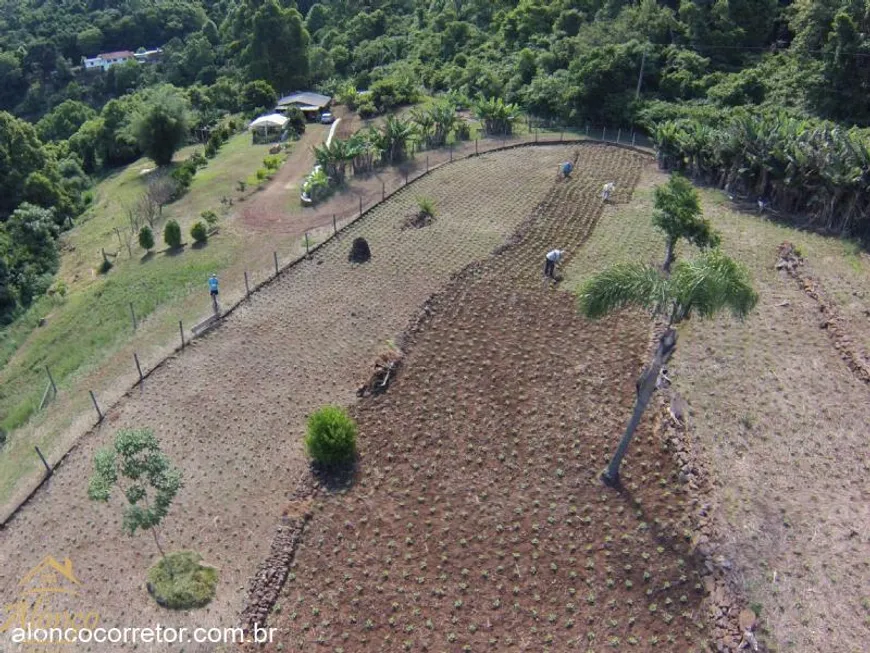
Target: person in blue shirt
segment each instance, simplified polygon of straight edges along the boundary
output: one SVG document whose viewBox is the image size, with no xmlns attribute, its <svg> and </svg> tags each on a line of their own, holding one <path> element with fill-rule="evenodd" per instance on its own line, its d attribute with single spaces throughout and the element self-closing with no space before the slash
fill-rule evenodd
<svg viewBox="0 0 870 653">
<path fill-rule="evenodd" d="M 573 164 L 570 162 L 566 162 L 561 164 L 561 170 L 562 174 L 565 179 L 569 178 L 570 175 L 573 169 Z"/>
<path fill-rule="evenodd" d="M 213 308 L 216 314 L 218 311 L 218 304 L 217 302 L 219 290 L 218 289 L 218 280 L 215 274 L 212 274 L 208 281 L 210 290 L 210 294 L 212 299 L 213 304 Z"/>
</svg>

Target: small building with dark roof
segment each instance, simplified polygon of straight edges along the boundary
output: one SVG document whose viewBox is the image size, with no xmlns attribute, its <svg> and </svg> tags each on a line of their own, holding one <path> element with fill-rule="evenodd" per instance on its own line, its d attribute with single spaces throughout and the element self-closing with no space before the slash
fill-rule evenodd
<svg viewBox="0 0 870 653">
<path fill-rule="evenodd" d="M 324 95 L 313 92 L 296 92 L 283 97 L 279 100 L 276 108 L 276 112 L 286 112 L 287 108 L 294 107 L 299 108 L 308 120 L 317 120 L 321 113 L 328 109 L 332 102 L 332 98 Z"/>
</svg>

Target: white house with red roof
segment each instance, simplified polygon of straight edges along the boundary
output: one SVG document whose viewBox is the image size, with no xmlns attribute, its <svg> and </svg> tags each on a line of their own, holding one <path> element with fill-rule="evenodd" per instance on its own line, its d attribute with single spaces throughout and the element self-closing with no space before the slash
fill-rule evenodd
<svg viewBox="0 0 870 653">
<path fill-rule="evenodd" d="M 98 54 L 97 56 L 89 58 L 83 56 L 82 61 L 83 67 L 87 70 L 99 69 L 105 72 L 109 68 L 114 65 L 125 63 L 132 60 L 141 63 L 150 63 L 156 61 L 162 52 L 160 48 L 150 50 L 141 49 L 136 53 L 126 50 Z"/>
</svg>

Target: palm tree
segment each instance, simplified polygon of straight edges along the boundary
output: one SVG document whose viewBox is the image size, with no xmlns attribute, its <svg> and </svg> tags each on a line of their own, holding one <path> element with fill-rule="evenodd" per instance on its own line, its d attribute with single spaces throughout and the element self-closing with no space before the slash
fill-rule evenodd
<svg viewBox="0 0 870 653">
<path fill-rule="evenodd" d="M 678 174 L 673 174 L 666 185 L 657 187 L 655 191 L 655 212 L 653 216 L 653 224 L 664 232 L 666 237 L 666 255 L 663 265 L 664 273 L 669 273 L 675 257 L 675 245 L 680 238 L 685 239 L 701 249 L 718 246 L 720 239 L 719 235 L 702 215 L 698 193 L 687 179 Z"/>
<path fill-rule="evenodd" d="M 654 315 L 667 321 L 666 329 L 660 338 L 652 361 L 641 374 L 637 382 L 637 395 L 632 415 L 616 451 L 607 469 L 602 475 L 602 481 L 611 486 L 618 486 L 620 466 L 636 429 L 656 387 L 656 383 L 662 368 L 675 350 L 677 342 L 676 325 L 696 314 L 707 319 L 728 308 L 738 318 L 744 318 L 756 305 L 758 297 L 751 285 L 749 274 L 743 266 L 715 249 L 703 253 L 693 260 L 677 262 L 671 276 L 666 276 L 653 265 L 627 264 L 614 266 L 587 281 L 579 293 L 580 310 L 589 318 L 596 319 L 627 306 L 638 306 L 646 308 Z"/>
</svg>

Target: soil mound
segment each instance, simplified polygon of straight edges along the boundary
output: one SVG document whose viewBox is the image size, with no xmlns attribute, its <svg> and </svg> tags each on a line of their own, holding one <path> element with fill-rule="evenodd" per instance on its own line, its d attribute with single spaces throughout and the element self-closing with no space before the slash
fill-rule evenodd
<svg viewBox="0 0 870 653">
<path fill-rule="evenodd" d="M 369 245 L 365 238 L 359 237 L 353 241 L 351 250 L 348 257 L 348 260 L 355 263 L 363 263 L 369 261 L 371 257 L 371 253 Z"/>
<path fill-rule="evenodd" d="M 380 355 L 374 364 L 374 370 L 365 383 L 358 388 L 357 393 L 358 398 L 370 395 L 377 395 L 386 391 L 390 383 L 395 377 L 401 364 L 403 354 L 399 351 L 393 350 Z"/>
<path fill-rule="evenodd" d="M 419 211 L 406 218 L 402 225 L 402 229 L 413 228 L 422 228 L 432 223 L 435 217 L 431 213 Z"/>
<path fill-rule="evenodd" d="M 784 242 L 778 247 L 778 257 L 776 265 L 776 269 L 781 270 L 785 270 L 788 272 L 793 272 L 799 267 L 802 262 L 802 258 L 798 249 L 792 243 Z"/>
</svg>

